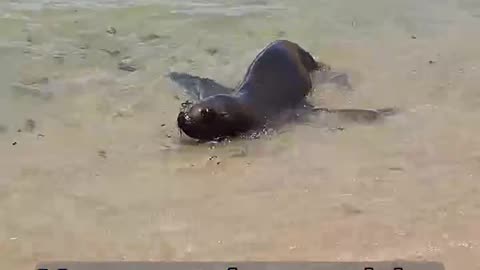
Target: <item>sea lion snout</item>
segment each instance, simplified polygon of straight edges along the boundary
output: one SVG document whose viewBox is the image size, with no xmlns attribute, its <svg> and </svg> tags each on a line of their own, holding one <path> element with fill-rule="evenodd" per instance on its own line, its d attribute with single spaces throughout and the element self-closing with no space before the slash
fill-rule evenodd
<svg viewBox="0 0 480 270">
<path fill-rule="evenodd" d="M 212 131 L 215 131 L 219 128 L 215 122 L 216 118 L 216 114 L 214 110 L 207 108 L 199 106 L 194 106 L 187 111 L 183 111 L 178 114 L 177 120 L 177 124 L 180 129 L 186 134 L 191 137 L 199 139 L 212 139 L 215 135 L 216 132 L 212 133 Z"/>
<path fill-rule="evenodd" d="M 178 114 L 177 119 L 177 125 L 180 130 L 189 136 L 195 135 L 198 131 L 198 127 L 188 113 L 189 112 L 183 112 L 183 111 Z M 197 132 L 194 131 L 197 130 Z"/>
<path fill-rule="evenodd" d="M 179 113 L 177 119 L 177 124 L 179 128 L 180 126 L 180 128 L 189 122 L 190 118 L 186 113 L 182 111 L 182 112 Z"/>
<path fill-rule="evenodd" d="M 246 115 L 245 110 L 236 97 L 218 95 L 195 104 L 187 110 L 182 111 L 178 114 L 177 121 L 178 127 L 188 136 L 196 139 L 205 140 L 213 140 L 226 137 L 234 136 L 249 129 L 252 124 L 250 120 L 251 117 Z"/>
</svg>

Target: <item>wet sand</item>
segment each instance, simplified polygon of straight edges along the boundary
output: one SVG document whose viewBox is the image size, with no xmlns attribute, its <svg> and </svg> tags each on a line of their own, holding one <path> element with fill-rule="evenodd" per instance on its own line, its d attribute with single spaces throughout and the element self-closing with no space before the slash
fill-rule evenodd
<svg viewBox="0 0 480 270">
<path fill-rule="evenodd" d="M 480 136 L 480 78 L 480 5 L 474 1 L 302 1 L 235 1 L 227 5 L 219 1 L 208 4 L 160 1 L 121 6 L 122 1 L 88 1 L 62 5 L 49 2 L 20 1 L 0 4 L 0 238 L 1 269 L 31 269 L 38 260 L 391 260 L 395 259 L 436 260 L 444 262 L 447 269 L 480 269 Z M 281 132 L 253 140 L 238 140 L 225 144 L 193 145 L 181 140 L 174 119 L 184 98 L 181 89 L 164 76 L 170 70 L 206 76 L 232 87 L 240 81 L 249 63 L 266 44 L 279 37 L 296 41 L 319 59 L 350 75 L 354 91 L 346 94 L 328 86 L 319 88 L 311 99 L 315 104 L 338 108 L 368 108 L 399 107 L 401 113 L 382 122 L 370 125 L 319 121 L 283 127 Z M 118 69 L 121 61 L 132 69 Z M 329 127 L 345 129 L 333 132 Z"/>
</svg>

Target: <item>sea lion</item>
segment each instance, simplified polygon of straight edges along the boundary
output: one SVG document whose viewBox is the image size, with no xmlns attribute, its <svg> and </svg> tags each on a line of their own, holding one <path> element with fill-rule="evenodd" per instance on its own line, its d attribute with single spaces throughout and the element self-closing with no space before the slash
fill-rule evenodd
<svg viewBox="0 0 480 270">
<path fill-rule="evenodd" d="M 264 129 L 284 112 L 294 112 L 299 108 L 305 111 L 319 113 L 344 113 L 351 114 L 352 111 L 333 110 L 316 108 L 307 103 L 305 99 L 313 90 L 313 83 L 312 79 L 315 72 L 319 72 L 332 78 L 332 82 L 343 84 L 347 89 L 351 89 L 347 77 L 331 71 L 331 67 L 314 59 L 312 55 L 295 43 L 287 40 L 276 40 L 268 45 L 260 52 L 249 66 L 242 82 L 234 89 L 223 86 L 210 79 L 174 72 L 170 73 L 170 78 L 190 91 L 191 95 L 199 101 L 194 104 L 189 104 L 178 114 L 177 123 L 180 130 L 191 138 L 202 140 L 217 140 L 241 135 L 250 131 Z M 381 116 L 382 112 L 373 110 L 369 110 L 367 114 L 369 118 Z"/>
</svg>

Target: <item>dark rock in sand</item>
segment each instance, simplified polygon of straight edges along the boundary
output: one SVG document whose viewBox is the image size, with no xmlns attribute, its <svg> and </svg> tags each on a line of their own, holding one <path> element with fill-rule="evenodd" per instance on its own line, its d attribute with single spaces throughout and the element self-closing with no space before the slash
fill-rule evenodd
<svg viewBox="0 0 480 270">
<path fill-rule="evenodd" d="M 159 39 L 164 39 L 169 37 L 165 35 L 158 35 L 153 33 L 145 36 L 140 37 L 140 40 L 143 42 L 147 42 Z"/>
<path fill-rule="evenodd" d="M 110 27 L 105 31 L 108 33 L 114 35 L 118 32 L 117 31 L 114 27 Z"/>
<path fill-rule="evenodd" d="M 105 159 L 107 158 L 107 154 L 105 150 L 99 150 L 97 153 L 99 156 Z"/>
<path fill-rule="evenodd" d="M 218 53 L 219 50 L 216 48 L 208 48 L 205 50 L 209 55 L 213 55 L 212 56 Z"/>
<path fill-rule="evenodd" d="M 125 58 L 118 64 L 118 68 L 121 70 L 131 72 L 135 72 L 137 69 L 133 63 L 132 63 L 130 58 Z"/>
<path fill-rule="evenodd" d="M 24 124 L 24 128 L 23 130 L 27 132 L 31 132 L 30 133 L 34 131 L 36 127 L 36 122 L 32 119 L 27 119 Z"/>
<path fill-rule="evenodd" d="M 355 206 L 351 205 L 352 204 L 343 203 L 341 206 L 341 207 L 346 214 L 349 215 L 355 215 L 362 214 L 364 211 L 360 209 Z"/>
<path fill-rule="evenodd" d="M 54 54 L 53 57 L 57 64 L 62 64 L 64 63 L 66 54 L 61 52 L 58 52 Z"/>
<path fill-rule="evenodd" d="M 119 55 L 120 55 L 120 51 L 118 50 L 112 50 L 104 49 L 100 49 L 100 50 L 105 52 L 110 55 L 110 56 L 115 57 Z"/>
</svg>

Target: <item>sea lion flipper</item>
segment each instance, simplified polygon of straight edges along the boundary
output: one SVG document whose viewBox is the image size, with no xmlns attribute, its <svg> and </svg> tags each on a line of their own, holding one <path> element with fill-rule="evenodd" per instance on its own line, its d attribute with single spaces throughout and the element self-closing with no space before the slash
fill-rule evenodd
<svg viewBox="0 0 480 270">
<path fill-rule="evenodd" d="M 333 114 L 341 119 L 356 122 L 363 122 L 370 123 L 384 118 L 385 117 L 394 115 L 400 111 L 396 108 L 369 109 L 336 109 L 322 108 L 316 107 L 311 110 L 317 113 L 324 113 Z"/>
<path fill-rule="evenodd" d="M 299 47 L 300 58 L 303 64 L 307 71 L 313 73 L 314 77 L 314 84 L 331 83 L 337 85 L 344 89 L 349 90 L 353 90 L 349 80 L 349 76 L 345 73 L 334 71 L 330 65 L 320 61 L 315 60 L 311 54 Z"/>
<path fill-rule="evenodd" d="M 169 78 L 185 89 L 187 94 L 196 100 L 200 100 L 205 98 L 211 96 L 219 94 L 231 94 L 234 90 L 234 89 L 224 86 L 218 83 L 211 79 L 207 78 L 203 78 L 185 73 L 172 72 L 168 74 Z"/>
<path fill-rule="evenodd" d="M 353 90 L 353 89 L 350 83 L 350 79 L 348 75 L 348 74 L 340 72 L 329 70 L 318 70 L 313 73 L 313 78 L 312 78 L 315 85 L 324 84 L 333 84 L 345 90 Z"/>
<path fill-rule="evenodd" d="M 339 72 L 331 71 L 327 72 L 329 73 L 328 82 L 331 83 L 335 84 L 341 87 L 346 90 L 353 90 L 352 86 L 351 86 L 348 74 Z"/>
</svg>

